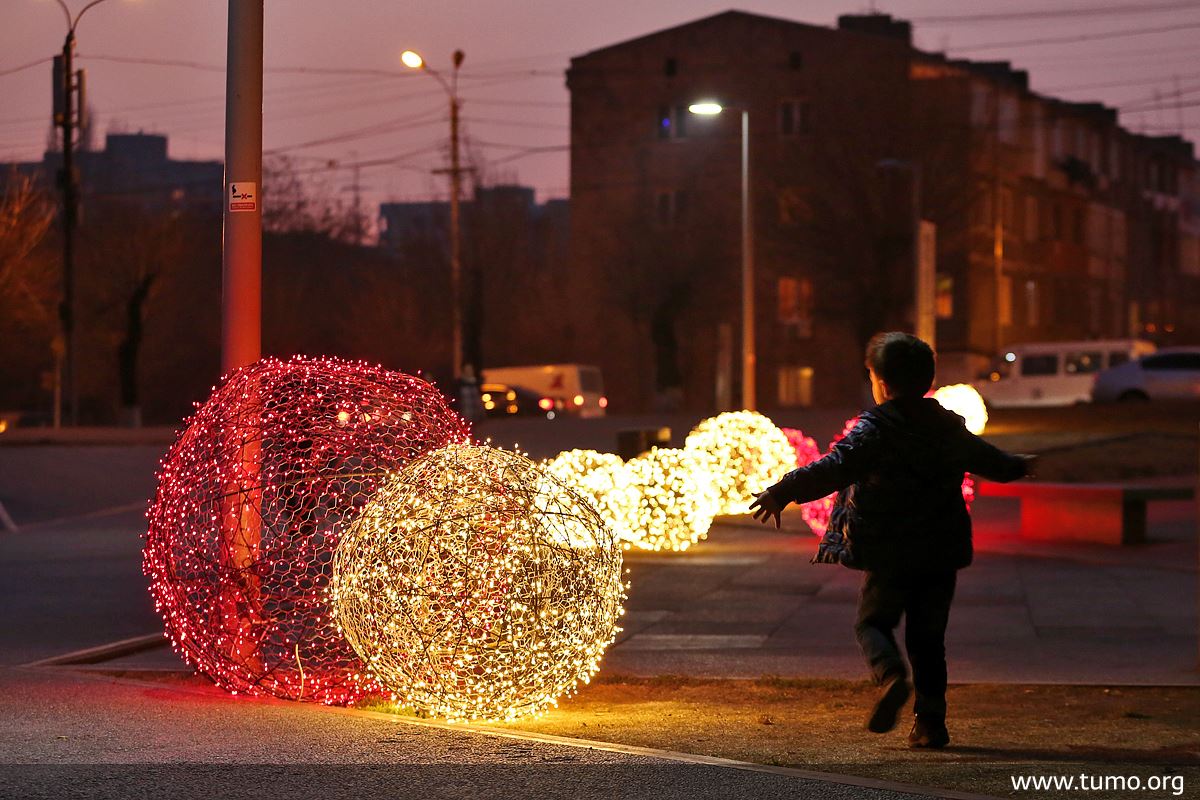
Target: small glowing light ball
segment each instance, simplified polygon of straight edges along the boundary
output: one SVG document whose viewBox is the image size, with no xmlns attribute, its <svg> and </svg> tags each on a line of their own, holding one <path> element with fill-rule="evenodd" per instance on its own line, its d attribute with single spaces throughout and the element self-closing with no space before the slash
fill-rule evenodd
<svg viewBox="0 0 1200 800">
<path fill-rule="evenodd" d="M 814 438 L 805 435 L 801 429 L 786 428 L 780 428 L 787 438 L 795 454 L 795 467 L 802 467 L 820 458 L 822 453 Z"/>
<path fill-rule="evenodd" d="M 591 502 L 605 523 L 622 542 L 629 543 L 635 538 L 630 528 L 630 521 L 636 511 L 638 500 L 638 492 L 622 459 L 617 455 L 590 450 L 577 449 L 560 453 L 556 456 L 543 462 L 542 466 L 547 472 L 575 489 Z"/>
<path fill-rule="evenodd" d="M 638 503 L 630 522 L 634 546 L 648 550 L 684 550 L 707 536 L 718 506 L 718 501 L 706 461 L 690 449 L 652 448 L 649 452 L 628 461 L 626 467 L 638 492 Z"/>
<path fill-rule="evenodd" d="M 336 551 L 330 593 L 339 628 L 364 661 L 371 676 L 394 694 L 395 701 L 451 720 L 506 719 L 539 712 L 590 678 L 615 635 L 624 597 L 621 546 L 595 510 L 583 497 L 520 454 L 477 445 L 454 445 L 427 454 L 390 477 L 344 535 Z"/>
<path fill-rule="evenodd" d="M 930 395 L 944 408 L 958 414 L 964 418 L 967 428 L 972 434 L 980 435 L 984 432 L 988 419 L 988 415 L 985 403 L 982 397 L 974 387 L 966 384 L 954 384 L 940 387 Z"/>
<path fill-rule="evenodd" d="M 333 358 L 296 358 L 286 361 L 268 358 L 231 373 L 196 410 L 161 464 L 157 492 L 149 511 L 142 563 L 154 601 L 177 653 L 218 685 L 230 691 L 328 703 L 350 703 L 372 688 L 361 662 L 334 624 L 325 592 L 338 539 L 384 478 L 420 454 L 469 437 L 468 425 L 450 409 L 436 388 L 417 377 Z"/>
<path fill-rule="evenodd" d="M 684 447 L 706 462 L 717 498 L 716 514 L 746 514 L 755 497 L 795 467 L 795 452 L 786 435 L 767 417 L 752 411 L 725 412 L 702 421 L 687 436 Z"/>
</svg>

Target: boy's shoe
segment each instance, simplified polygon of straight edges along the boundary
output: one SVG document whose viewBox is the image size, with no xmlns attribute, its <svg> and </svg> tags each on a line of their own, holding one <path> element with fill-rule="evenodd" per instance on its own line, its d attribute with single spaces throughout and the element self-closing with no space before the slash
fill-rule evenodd
<svg viewBox="0 0 1200 800">
<path fill-rule="evenodd" d="M 939 749 L 945 747 L 950 740 L 944 716 L 927 714 L 916 714 L 913 727 L 908 736 L 908 740 L 911 747 L 919 749 L 927 748 L 932 749 Z"/>
<path fill-rule="evenodd" d="M 912 691 L 905 676 L 897 675 L 885 681 L 880 695 L 867 722 L 867 729 L 874 733 L 885 733 L 894 729 L 897 723 L 900 712 L 905 705 Z"/>
</svg>

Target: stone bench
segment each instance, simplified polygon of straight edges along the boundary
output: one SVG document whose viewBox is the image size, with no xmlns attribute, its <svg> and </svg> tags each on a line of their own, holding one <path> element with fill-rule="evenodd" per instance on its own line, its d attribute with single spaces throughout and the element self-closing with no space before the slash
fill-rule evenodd
<svg viewBox="0 0 1200 800">
<path fill-rule="evenodd" d="M 1004 484 L 981 480 L 977 485 L 977 495 L 984 497 L 1009 497 L 1021 500 L 1020 534 L 1023 538 L 1060 541 L 1077 541 L 1118 545 L 1146 542 L 1147 503 L 1158 500 L 1192 500 L 1195 496 L 1195 488 L 1191 486 L 1155 486 L 1151 485 L 1042 483 L 1021 481 Z"/>
</svg>

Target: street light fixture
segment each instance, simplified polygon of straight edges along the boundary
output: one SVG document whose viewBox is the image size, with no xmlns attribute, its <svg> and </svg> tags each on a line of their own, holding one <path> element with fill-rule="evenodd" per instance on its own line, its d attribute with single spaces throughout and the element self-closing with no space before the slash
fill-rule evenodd
<svg viewBox="0 0 1200 800">
<path fill-rule="evenodd" d="M 60 56 L 55 58 L 54 121 L 62 130 L 62 158 L 61 173 L 58 179 L 63 195 L 62 225 L 63 229 L 63 297 L 59 311 L 62 341 L 63 363 L 62 381 L 66 384 L 69 409 L 69 420 L 72 425 L 78 424 L 77 340 L 75 326 L 75 301 L 74 239 L 78 210 L 78 181 L 74 160 L 74 143 L 75 129 L 82 125 L 84 112 L 82 94 L 83 74 L 74 72 L 75 32 L 80 20 L 88 11 L 107 0 L 92 0 L 73 15 L 64 0 L 55 0 L 63 13 L 67 24 L 67 31 Z M 60 387 L 55 393 L 54 424 L 58 428 L 62 422 L 62 392 Z"/>
<path fill-rule="evenodd" d="M 754 410 L 756 406 L 756 357 L 755 334 L 754 259 L 754 249 L 750 184 L 749 139 L 749 112 L 747 108 L 734 108 L 709 99 L 690 104 L 689 111 L 694 114 L 704 116 L 716 116 L 727 110 L 741 111 L 741 242 L 742 246 L 741 293 L 742 406 L 747 410 Z"/>
<path fill-rule="evenodd" d="M 453 68 L 449 81 L 439 72 L 432 68 L 419 53 L 407 49 L 401 55 L 401 62 L 410 69 L 419 69 L 436 79 L 446 92 L 450 105 L 450 168 L 435 170 L 435 174 L 449 174 L 451 187 L 450 204 L 451 292 L 452 310 L 452 376 L 457 386 L 462 377 L 463 359 L 460 216 L 461 178 L 464 171 L 460 165 L 459 140 L 459 115 L 461 100 L 457 92 L 459 70 L 464 60 L 463 50 L 455 50 L 452 59 Z"/>
</svg>

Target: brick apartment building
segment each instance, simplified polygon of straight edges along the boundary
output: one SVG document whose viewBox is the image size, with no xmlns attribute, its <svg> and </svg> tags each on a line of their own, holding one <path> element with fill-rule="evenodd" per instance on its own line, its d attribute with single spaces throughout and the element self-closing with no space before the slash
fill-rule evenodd
<svg viewBox="0 0 1200 800">
<path fill-rule="evenodd" d="M 1200 341 L 1200 176 L 1190 141 L 1137 135 L 1120 127 L 1114 109 L 1059 100 L 1030 91 L 1027 74 L 1005 63 L 955 60 L 913 48 L 909 23 L 879 14 L 842 16 L 834 29 L 732 11 L 580 55 L 571 61 L 571 273 L 576 359 L 601 365 L 615 408 L 682 407 L 693 411 L 732 406 L 739 396 L 740 244 L 740 129 L 738 109 L 711 118 L 691 115 L 687 105 L 704 98 L 749 111 L 756 272 L 757 392 L 762 409 L 859 401 L 863 395 L 860 350 L 872 331 L 914 327 L 913 209 L 936 226 L 935 325 L 942 383 L 972 378 L 1006 345 L 1022 341 L 1141 336 L 1166 344 Z"/>
</svg>

